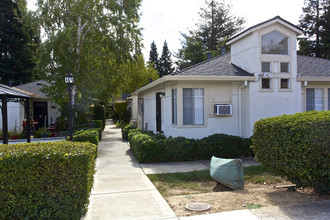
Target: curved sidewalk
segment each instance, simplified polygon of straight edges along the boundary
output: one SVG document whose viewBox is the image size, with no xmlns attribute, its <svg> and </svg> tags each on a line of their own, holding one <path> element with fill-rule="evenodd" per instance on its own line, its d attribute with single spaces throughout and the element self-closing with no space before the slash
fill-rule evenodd
<svg viewBox="0 0 330 220">
<path fill-rule="evenodd" d="M 99 144 L 98 155 L 96 162 L 96 167 L 97 171 L 95 175 L 94 187 L 91 194 L 89 208 L 85 220 L 93 220 L 130 219 L 134 220 L 143 219 L 177 219 L 175 214 L 162 196 L 144 173 L 142 169 L 131 152 L 127 143 L 122 141 L 121 136 L 121 131 L 114 126 L 111 121 L 107 121 L 107 125 L 104 131 L 102 140 Z"/>
</svg>

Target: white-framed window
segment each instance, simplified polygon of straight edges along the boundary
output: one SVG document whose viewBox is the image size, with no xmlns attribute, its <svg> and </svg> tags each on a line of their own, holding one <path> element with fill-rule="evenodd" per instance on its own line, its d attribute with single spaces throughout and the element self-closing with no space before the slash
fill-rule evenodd
<svg viewBox="0 0 330 220">
<path fill-rule="evenodd" d="M 280 89 L 285 90 L 290 89 L 290 79 L 286 78 L 281 78 L 280 81 Z"/>
<path fill-rule="evenodd" d="M 271 63 L 269 62 L 262 62 L 262 66 L 261 71 L 263 73 L 270 73 L 271 71 Z"/>
<path fill-rule="evenodd" d="M 183 125 L 203 125 L 204 123 L 204 89 L 202 88 L 183 88 Z"/>
<path fill-rule="evenodd" d="M 280 72 L 283 73 L 289 73 L 290 71 L 290 66 L 288 62 L 281 62 L 280 65 Z"/>
<path fill-rule="evenodd" d="M 261 89 L 264 90 L 271 90 L 272 88 L 271 83 L 271 79 L 269 78 L 261 78 Z"/>
<path fill-rule="evenodd" d="M 288 54 L 289 42 L 289 38 L 280 33 L 276 31 L 273 31 L 269 33 L 262 36 L 261 37 L 261 53 L 264 54 Z"/>
<path fill-rule="evenodd" d="M 177 124 L 177 89 L 172 89 L 172 124 Z"/>
<path fill-rule="evenodd" d="M 315 110 L 320 111 L 324 110 L 324 89 L 320 88 L 306 88 L 306 111 L 310 111 Z"/>
</svg>

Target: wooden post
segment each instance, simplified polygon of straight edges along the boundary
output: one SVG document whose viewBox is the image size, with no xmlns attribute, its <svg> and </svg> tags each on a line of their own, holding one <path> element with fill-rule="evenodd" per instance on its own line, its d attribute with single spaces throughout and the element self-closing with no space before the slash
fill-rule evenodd
<svg viewBox="0 0 330 220">
<path fill-rule="evenodd" d="M 30 143 L 31 141 L 31 130 L 30 115 L 30 108 L 29 103 L 30 99 L 28 98 L 26 98 L 25 105 L 26 121 L 27 119 L 26 128 L 27 142 Z"/>
<path fill-rule="evenodd" d="M 3 144 L 8 144 L 8 123 L 7 106 L 7 96 L 5 95 L 3 95 L 1 96 L 2 100 L 2 115 L 3 127 L 2 125 L 3 129 Z"/>
</svg>

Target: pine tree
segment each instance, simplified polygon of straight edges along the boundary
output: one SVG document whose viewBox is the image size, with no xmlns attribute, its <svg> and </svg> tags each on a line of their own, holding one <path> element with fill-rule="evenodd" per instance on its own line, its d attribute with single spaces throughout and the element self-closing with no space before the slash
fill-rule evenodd
<svg viewBox="0 0 330 220">
<path fill-rule="evenodd" d="M 159 60 L 158 56 L 157 47 L 154 41 L 153 41 L 150 46 L 151 47 L 149 55 L 149 63 L 152 64 L 157 72 L 159 71 Z"/>
<path fill-rule="evenodd" d="M 161 58 L 160 56 L 159 67 L 159 77 L 162 77 L 169 74 L 173 72 L 172 67 L 171 54 L 168 48 L 168 46 L 166 40 L 164 42 Z"/>
<path fill-rule="evenodd" d="M 182 37 L 184 38 L 181 42 L 182 47 L 175 56 L 178 58 L 176 65 L 180 67 L 181 68 L 185 68 L 203 61 L 206 59 L 206 54 L 204 50 L 203 49 L 202 42 L 193 37 L 189 36 L 185 34 L 181 33 Z"/>
<path fill-rule="evenodd" d="M 197 30 L 191 32 L 195 37 L 201 41 L 205 50 L 209 51 L 213 51 L 222 50 L 217 46 L 227 38 L 235 34 L 242 29 L 242 25 L 245 21 L 245 19 L 240 17 L 233 16 L 230 12 L 231 6 L 227 4 L 223 1 L 215 0 L 205 0 L 205 7 L 200 9 L 202 10 L 198 13 L 201 19 L 200 22 L 196 24 Z"/>
<path fill-rule="evenodd" d="M 306 39 L 300 39 L 299 44 L 300 48 L 299 53 L 305 55 L 320 57 L 330 59 L 330 8 L 330 4 L 328 0 L 305 0 L 305 4 L 303 8 L 303 14 L 300 18 L 300 22 L 299 26 L 303 29 L 304 33 L 308 38 Z"/>
<path fill-rule="evenodd" d="M 16 1 L 8 0 L 1 0 L 0 3 L 0 60 L 1 58 L 0 67 L 0 76 L 1 78 L 0 82 L 7 85 L 9 81 L 13 81 L 15 86 L 21 82 L 25 83 L 33 80 L 32 70 L 35 66 L 35 64 L 32 59 L 33 59 L 31 51 L 28 45 L 29 43 L 29 36 L 23 27 L 21 15 L 18 5 Z"/>
<path fill-rule="evenodd" d="M 181 42 L 182 48 L 178 50 L 177 57 L 179 59 L 176 63 L 183 67 L 187 67 L 202 61 L 206 59 L 206 53 L 211 52 L 213 56 L 218 55 L 222 53 L 222 49 L 224 46 L 227 50 L 231 49 L 225 45 L 228 39 L 242 30 L 242 26 L 246 20 L 241 17 L 237 17 L 231 14 L 230 10 L 231 6 L 227 4 L 223 1 L 217 0 L 205 0 L 205 7 L 200 9 L 202 10 L 199 13 L 200 19 L 196 26 L 196 30 L 190 30 L 188 34 L 182 34 L 185 39 Z"/>
</svg>

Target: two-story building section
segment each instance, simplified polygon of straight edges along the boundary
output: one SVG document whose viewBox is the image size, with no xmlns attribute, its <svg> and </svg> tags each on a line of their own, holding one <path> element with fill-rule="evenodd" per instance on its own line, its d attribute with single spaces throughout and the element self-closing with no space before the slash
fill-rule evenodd
<svg viewBox="0 0 330 220">
<path fill-rule="evenodd" d="M 190 138 L 202 138 L 215 133 L 222 133 L 247 137 L 251 136 L 254 123 L 259 119 L 311 110 L 330 110 L 330 60 L 297 55 L 297 37 L 303 33 L 301 29 L 278 16 L 264 22 L 251 27 L 230 39 L 228 43 L 231 47 L 231 52 L 218 56 L 159 79 L 139 89 L 133 93 L 133 119 L 137 121 L 140 128 L 157 132 L 162 132 L 167 136 L 182 136 Z"/>
</svg>

